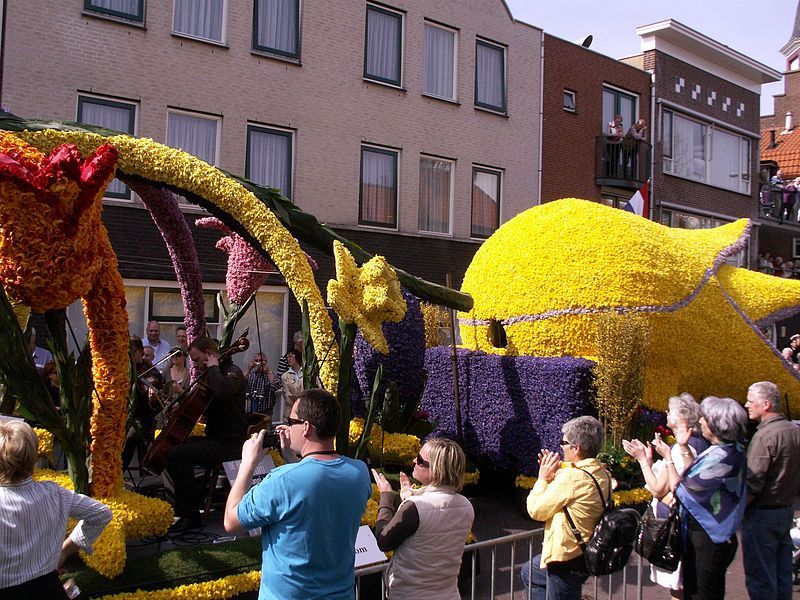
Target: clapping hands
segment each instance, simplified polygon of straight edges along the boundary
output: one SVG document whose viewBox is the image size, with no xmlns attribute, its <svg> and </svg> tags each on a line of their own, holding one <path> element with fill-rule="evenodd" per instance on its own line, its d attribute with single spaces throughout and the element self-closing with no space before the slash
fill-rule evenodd
<svg viewBox="0 0 800 600">
<path fill-rule="evenodd" d="M 539 478 L 544 480 L 548 483 L 552 482 L 561 465 L 562 460 L 560 455 L 547 449 L 544 449 L 539 452 L 538 460 L 540 468 L 539 471 Z"/>
<path fill-rule="evenodd" d="M 647 464 L 648 466 L 652 466 L 653 460 L 653 446 L 649 443 L 645 444 L 636 438 L 632 440 L 622 440 L 622 445 L 625 452 L 635 459 L 641 464 Z"/>
</svg>

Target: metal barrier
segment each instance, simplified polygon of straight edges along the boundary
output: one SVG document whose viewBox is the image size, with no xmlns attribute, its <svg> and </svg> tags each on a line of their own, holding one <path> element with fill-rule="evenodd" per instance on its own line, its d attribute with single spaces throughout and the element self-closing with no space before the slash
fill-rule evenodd
<svg viewBox="0 0 800 600">
<path fill-rule="evenodd" d="M 534 543 L 533 538 L 541 534 L 542 529 L 536 529 L 469 544 L 464 551 L 471 553 L 470 578 L 468 595 L 462 592 L 462 596 L 473 600 L 477 599 L 479 551 L 490 550 L 490 576 L 488 586 L 488 595 L 480 595 L 481 599 L 488 598 L 493 600 L 498 593 L 513 599 L 515 589 L 519 589 L 528 600 L 532 597 L 531 587 L 522 590 L 517 562 L 516 544 L 520 542 L 527 542 L 527 552 L 520 563 L 531 560 L 534 555 Z M 621 595 L 622 600 L 627 600 L 628 570 L 634 567 L 636 580 L 635 595 L 636 600 L 642 600 L 643 588 L 642 576 L 644 567 L 642 558 L 634 553 L 625 569 L 618 573 L 601 577 L 594 577 L 592 585 L 594 600 L 599 600 L 601 591 L 605 588 L 608 600 L 614 600 L 614 582 L 622 578 Z M 356 600 L 362 600 L 361 577 L 381 573 L 380 592 L 380 600 L 386 599 L 385 576 L 389 563 L 387 562 L 356 569 Z M 497 553 L 499 547 L 510 546 L 509 562 L 502 561 L 498 564 Z M 499 576 L 499 570 L 509 570 L 507 587 Z"/>
</svg>

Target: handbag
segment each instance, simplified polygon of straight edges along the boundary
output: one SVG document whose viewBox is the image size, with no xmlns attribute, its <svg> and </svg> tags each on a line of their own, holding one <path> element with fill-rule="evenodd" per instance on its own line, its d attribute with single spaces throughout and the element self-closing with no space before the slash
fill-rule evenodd
<svg viewBox="0 0 800 600">
<path fill-rule="evenodd" d="M 655 566 L 671 572 L 676 570 L 681 560 L 683 545 L 678 501 L 676 498 L 667 517 L 657 517 L 650 504 L 641 519 L 635 545 L 636 552 Z"/>
</svg>

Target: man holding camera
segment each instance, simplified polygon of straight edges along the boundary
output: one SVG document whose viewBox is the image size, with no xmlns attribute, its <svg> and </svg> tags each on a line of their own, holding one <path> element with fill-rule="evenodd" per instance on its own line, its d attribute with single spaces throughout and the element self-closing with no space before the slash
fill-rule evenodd
<svg viewBox="0 0 800 600">
<path fill-rule="evenodd" d="M 308 389 L 300 395 L 284 425 L 278 426 L 277 431 L 284 455 L 298 456 L 300 461 L 273 469 L 264 480 L 248 491 L 254 470 L 263 456 L 264 431 L 252 435 L 242 448 L 242 462 L 227 501 L 224 520 L 225 530 L 234 533 L 261 527 L 263 555 L 259 599 L 304 600 L 311 598 L 325 598 L 329 600 L 352 600 L 354 596 L 355 539 L 371 489 L 369 473 L 363 462 L 341 456 L 334 450 L 334 440 L 341 418 L 339 403 L 333 395 L 323 389 Z"/>
</svg>

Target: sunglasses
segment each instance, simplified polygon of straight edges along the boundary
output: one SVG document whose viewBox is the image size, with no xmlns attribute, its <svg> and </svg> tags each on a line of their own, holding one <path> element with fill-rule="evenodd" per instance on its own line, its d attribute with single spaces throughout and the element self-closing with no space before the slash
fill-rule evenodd
<svg viewBox="0 0 800 600">
<path fill-rule="evenodd" d="M 424 460 L 419 454 L 414 459 L 417 465 L 425 468 L 429 468 L 430 465 L 428 461 Z"/>
<path fill-rule="evenodd" d="M 571 443 L 563 439 L 560 441 L 560 445 L 563 447 L 564 446 L 571 445 Z"/>
<path fill-rule="evenodd" d="M 286 416 L 285 420 L 288 426 L 300 425 L 309 422 L 309 421 L 302 419 L 297 419 L 290 417 Z"/>
</svg>

